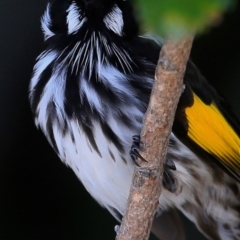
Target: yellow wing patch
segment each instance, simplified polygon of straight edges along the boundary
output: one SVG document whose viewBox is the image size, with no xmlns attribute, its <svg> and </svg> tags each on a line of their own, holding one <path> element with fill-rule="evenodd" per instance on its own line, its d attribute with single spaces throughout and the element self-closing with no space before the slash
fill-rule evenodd
<svg viewBox="0 0 240 240">
<path fill-rule="evenodd" d="M 240 139 L 218 109 L 215 103 L 208 105 L 204 104 L 198 96 L 194 93 L 194 102 L 192 106 L 185 109 L 188 121 L 188 136 L 202 148 L 209 153 L 216 157 L 225 165 L 238 172 L 240 172 Z"/>
</svg>

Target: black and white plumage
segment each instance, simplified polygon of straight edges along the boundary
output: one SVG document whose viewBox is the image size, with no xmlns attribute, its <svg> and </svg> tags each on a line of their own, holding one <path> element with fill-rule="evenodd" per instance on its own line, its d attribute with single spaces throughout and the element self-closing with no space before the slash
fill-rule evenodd
<svg viewBox="0 0 240 240">
<path fill-rule="evenodd" d="M 42 28 L 44 33 L 46 48 L 37 59 L 30 85 L 30 101 L 36 125 L 41 128 L 50 143 L 62 161 L 72 168 L 87 190 L 102 206 L 106 208 L 117 218 L 124 213 L 133 172 L 134 164 L 129 154 L 132 142 L 132 136 L 141 133 L 142 119 L 147 107 L 154 78 L 156 64 L 161 46 L 154 41 L 139 35 L 138 23 L 136 22 L 132 8 L 128 0 L 56 0 L 49 4 L 42 18 Z M 227 240 L 240 239 L 240 186 L 236 178 L 239 178 L 240 150 L 233 165 L 227 161 L 221 161 L 221 156 L 199 145 L 187 135 L 190 124 L 185 108 L 193 106 L 195 102 L 194 93 L 204 104 L 209 105 L 214 102 L 225 120 L 239 139 L 240 133 L 240 125 L 228 108 L 225 102 L 205 80 L 193 63 L 189 62 L 187 68 L 184 80 L 186 88 L 180 100 L 175 120 L 167 157 L 175 163 L 176 170 L 171 172 L 177 180 L 177 190 L 173 193 L 164 189 L 160 200 L 161 204 L 160 209 L 177 208 L 196 224 L 199 229 L 210 239 L 216 240 L 221 239 Z"/>
</svg>

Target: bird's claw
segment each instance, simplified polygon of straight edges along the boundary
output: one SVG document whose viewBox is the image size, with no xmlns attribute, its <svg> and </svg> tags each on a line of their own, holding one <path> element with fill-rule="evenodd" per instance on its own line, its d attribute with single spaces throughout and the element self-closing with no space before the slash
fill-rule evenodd
<svg viewBox="0 0 240 240">
<path fill-rule="evenodd" d="M 139 166 L 140 166 L 137 161 L 138 158 L 142 160 L 143 162 L 147 162 L 147 160 L 141 156 L 141 154 L 139 152 L 140 148 L 141 150 L 141 145 L 142 143 L 140 139 L 140 135 L 134 135 L 132 138 L 133 141 L 130 152 L 129 152 L 132 159 L 138 167 Z"/>
</svg>

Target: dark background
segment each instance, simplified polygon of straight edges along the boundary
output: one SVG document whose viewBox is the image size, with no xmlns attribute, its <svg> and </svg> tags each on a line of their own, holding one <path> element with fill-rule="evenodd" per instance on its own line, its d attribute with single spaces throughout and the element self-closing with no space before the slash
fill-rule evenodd
<svg viewBox="0 0 240 240">
<path fill-rule="evenodd" d="M 114 239 L 115 234 L 113 228 L 117 224 L 107 211 L 102 209 L 89 195 L 84 189 L 71 170 L 65 167 L 55 155 L 40 131 L 36 130 L 31 115 L 28 102 L 28 85 L 35 59 L 42 49 L 42 37 L 39 20 L 47 1 L 43 0 L 0 0 L 0 240 L 23 239 L 29 240 L 66 239 L 72 240 L 83 239 Z M 233 106 L 236 113 L 240 118 L 239 106 L 240 102 L 240 7 L 238 2 L 237 9 L 227 14 L 223 20 L 222 24 L 208 31 L 195 41 L 192 52 L 192 59 L 199 67 L 203 73 L 215 87 L 227 97 Z M 204 239 L 195 232 L 192 224 L 187 223 L 189 239 Z"/>
</svg>

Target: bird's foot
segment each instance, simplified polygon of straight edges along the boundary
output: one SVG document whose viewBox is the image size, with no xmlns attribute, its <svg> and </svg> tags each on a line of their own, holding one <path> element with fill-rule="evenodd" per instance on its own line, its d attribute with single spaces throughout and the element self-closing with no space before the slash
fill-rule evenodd
<svg viewBox="0 0 240 240">
<path fill-rule="evenodd" d="M 164 165 L 163 180 L 163 184 L 164 188 L 171 192 L 176 192 L 177 187 L 176 186 L 176 180 L 172 172 L 172 170 L 176 171 L 176 167 L 174 163 L 171 159 L 167 158 L 166 157 L 166 161 Z M 132 137 L 133 141 L 130 152 L 130 155 L 135 164 L 139 167 L 140 167 L 139 163 L 137 161 L 138 157 L 141 161 L 145 162 L 149 162 L 144 158 L 143 158 L 139 152 L 141 150 L 141 146 L 142 142 L 141 143 L 140 135 L 135 135 Z"/>
<path fill-rule="evenodd" d="M 176 167 L 173 161 L 167 157 L 164 165 L 163 180 L 163 184 L 164 188 L 173 193 L 176 192 L 177 188 L 176 183 L 176 177 L 175 179 L 173 172 L 172 174 L 172 170 L 176 171 Z"/>
<path fill-rule="evenodd" d="M 148 161 L 140 155 L 142 154 L 139 153 L 140 149 L 141 151 L 141 145 L 142 143 L 140 139 L 140 135 L 135 135 L 132 137 L 133 141 L 130 152 L 129 152 L 132 159 L 137 166 L 140 166 L 137 161 L 138 157 L 141 161 L 146 162 Z"/>
</svg>

